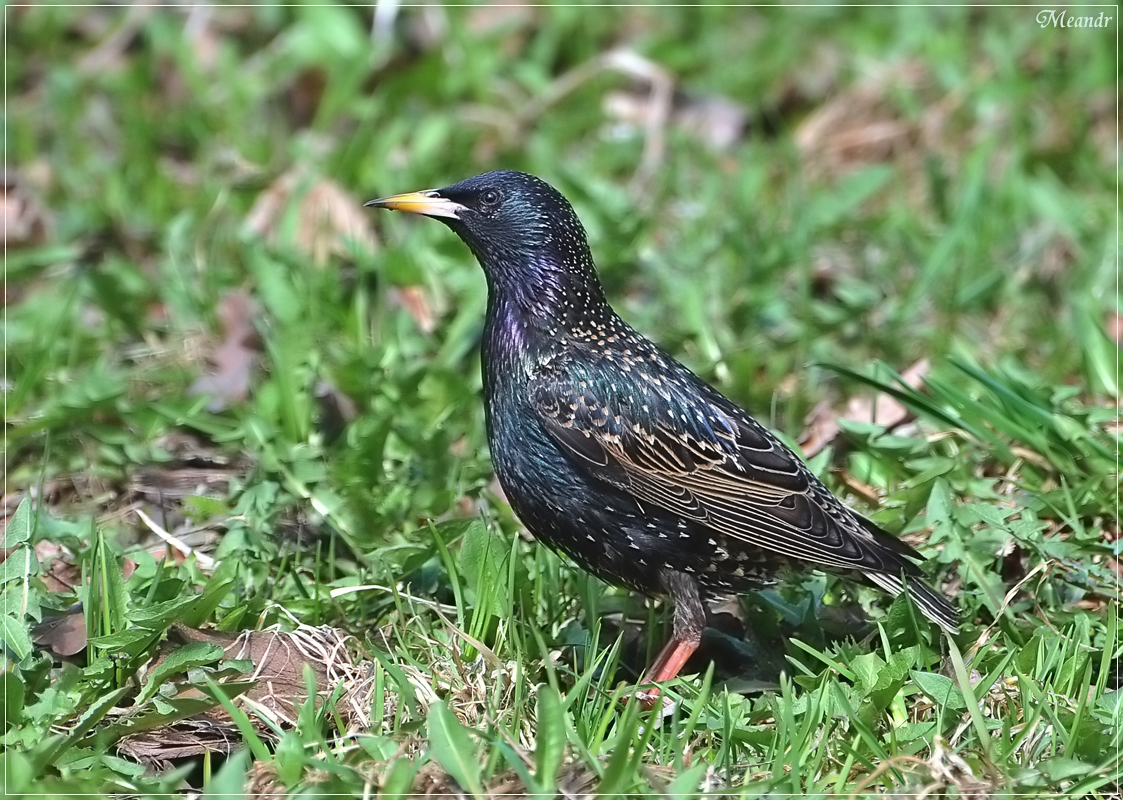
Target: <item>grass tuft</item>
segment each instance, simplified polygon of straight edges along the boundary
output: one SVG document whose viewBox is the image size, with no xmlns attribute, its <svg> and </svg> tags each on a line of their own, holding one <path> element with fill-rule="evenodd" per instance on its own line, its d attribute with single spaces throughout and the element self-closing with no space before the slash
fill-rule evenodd
<svg viewBox="0 0 1123 800">
<path fill-rule="evenodd" d="M 113 795 L 317 793 L 353 796 L 516 795 L 1116 797 L 1120 791 L 1119 349 L 1117 159 L 1116 28 L 1040 26 L 1031 8 L 414 7 L 8 7 L 6 11 L 5 424 L 2 562 L 3 758 L 7 793 Z M 664 692 L 672 705 L 649 712 L 625 700 L 662 642 L 666 606 L 604 585 L 528 539 L 496 486 L 485 443 L 477 354 L 487 290 L 467 251 L 441 228 L 361 211 L 364 199 L 453 181 L 496 166 L 529 170 L 560 186 L 587 225 L 607 292 L 627 319 L 782 434 L 815 450 L 811 466 L 845 499 L 927 555 L 926 574 L 961 609 L 961 633 L 946 641 L 902 598 L 813 573 L 715 608 L 702 652 Z"/>
</svg>

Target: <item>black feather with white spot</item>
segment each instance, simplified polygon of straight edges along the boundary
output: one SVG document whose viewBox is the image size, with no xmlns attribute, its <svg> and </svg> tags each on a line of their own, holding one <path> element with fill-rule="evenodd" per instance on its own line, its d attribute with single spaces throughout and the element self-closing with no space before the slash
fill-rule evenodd
<svg viewBox="0 0 1123 800">
<path fill-rule="evenodd" d="M 919 581 L 918 553 L 841 504 L 789 448 L 750 416 L 622 320 L 605 301 L 581 223 L 564 197 L 543 181 L 522 173 L 498 170 L 423 195 L 444 205 L 438 217 L 467 243 L 486 272 L 489 289 L 483 356 L 487 427 L 496 472 L 514 510 L 535 536 L 606 580 L 652 594 L 729 593 L 772 583 L 784 569 L 802 564 L 863 577 L 895 595 L 907 589 L 924 613 L 950 632 L 955 630 L 956 613 L 947 600 Z M 396 208 L 391 197 L 373 204 Z"/>
</svg>

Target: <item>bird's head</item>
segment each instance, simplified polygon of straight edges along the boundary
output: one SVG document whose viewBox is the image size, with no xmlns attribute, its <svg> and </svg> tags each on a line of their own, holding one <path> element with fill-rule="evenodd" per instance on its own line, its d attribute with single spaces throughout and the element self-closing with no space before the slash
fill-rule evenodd
<svg viewBox="0 0 1123 800">
<path fill-rule="evenodd" d="M 396 195 L 367 202 L 367 206 L 410 212 L 436 218 L 452 229 L 470 248 L 481 264 L 493 288 L 520 293 L 537 288 L 548 291 L 553 286 L 579 281 L 591 290 L 599 289 L 585 231 L 568 201 L 554 188 L 537 177 L 516 171 L 500 170 L 481 174 L 444 188 Z"/>
</svg>

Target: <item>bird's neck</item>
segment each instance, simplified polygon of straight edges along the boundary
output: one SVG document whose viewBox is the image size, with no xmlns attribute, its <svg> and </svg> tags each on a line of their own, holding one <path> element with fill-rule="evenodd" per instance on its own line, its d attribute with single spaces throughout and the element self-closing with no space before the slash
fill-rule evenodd
<svg viewBox="0 0 1123 800">
<path fill-rule="evenodd" d="M 504 275 L 489 275 L 488 300 L 483 349 L 485 378 L 519 380 L 518 376 L 565 350 L 574 329 L 588 326 L 587 320 L 603 320 L 614 313 L 607 305 L 595 272 L 579 273 L 548 269 L 525 270 L 517 281 L 508 281 Z"/>
<path fill-rule="evenodd" d="M 552 258 L 523 268 L 489 276 L 489 316 L 505 316 L 508 324 L 534 331 L 564 330 L 573 323 L 601 313 L 607 308 L 603 290 L 593 267 L 574 269 L 556 266 Z"/>
</svg>

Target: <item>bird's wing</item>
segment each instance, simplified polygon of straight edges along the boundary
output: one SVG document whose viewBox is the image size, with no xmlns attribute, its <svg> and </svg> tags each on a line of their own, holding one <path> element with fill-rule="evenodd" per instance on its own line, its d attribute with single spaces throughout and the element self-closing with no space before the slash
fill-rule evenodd
<svg viewBox="0 0 1123 800">
<path fill-rule="evenodd" d="M 635 497 L 745 543 L 787 556 L 834 568 L 895 574 L 914 573 L 916 553 L 905 544 L 863 523 L 834 497 L 777 438 L 694 376 L 688 383 L 648 378 L 633 392 L 618 392 L 613 383 L 559 365 L 541 371 L 531 380 L 530 399 L 546 432 L 591 475 L 627 491 Z"/>
</svg>

